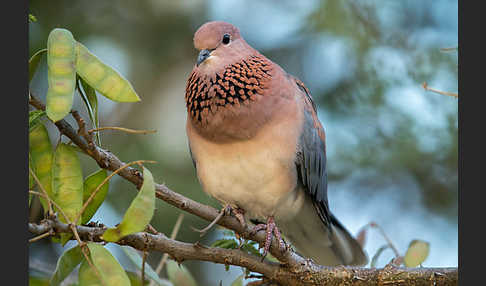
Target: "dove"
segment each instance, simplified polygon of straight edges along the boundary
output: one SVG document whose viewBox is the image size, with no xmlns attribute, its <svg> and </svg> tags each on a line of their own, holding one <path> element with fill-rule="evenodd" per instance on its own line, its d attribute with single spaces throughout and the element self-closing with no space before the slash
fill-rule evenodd
<svg viewBox="0 0 486 286">
<path fill-rule="evenodd" d="M 269 250 L 273 235 L 280 243 L 280 250 L 286 250 L 286 242 L 282 239 L 288 240 L 298 253 L 322 265 L 363 265 L 367 263 L 368 257 L 358 242 L 330 211 L 327 195 L 327 179 L 326 138 L 324 130 L 317 116 L 316 106 L 309 91 L 302 82 L 253 48 L 244 40 L 238 28 L 229 23 L 218 21 L 204 23 L 195 33 L 193 40 L 194 46 L 199 52 L 195 65 L 187 81 L 185 96 L 187 115 L 186 130 L 189 148 L 198 179 L 204 191 L 224 205 L 221 214 L 234 214 L 244 225 L 246 219 L 254 223 L 252 232 L 265 231 L 264 257 Z"/>
</svg>

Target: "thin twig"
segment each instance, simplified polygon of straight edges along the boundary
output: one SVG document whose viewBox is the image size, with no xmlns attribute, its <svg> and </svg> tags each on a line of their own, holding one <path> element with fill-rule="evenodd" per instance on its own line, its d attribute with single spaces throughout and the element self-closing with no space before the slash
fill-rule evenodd
<svg viewBox="0 0 486 286">
<path fill-rule="evenodd" d="M 51 203 L 51 200 L 48 195 L 46 191 L 40 181 L 30 167 L 29 165 L 29 171 L 31 175 L 34 179 L 41 190 L 44 194 L 48 204 L 48 209 L 49 215 L 50 215 L 54 214 Z"/>
<path fill-rule="evenodd" d="M 422 85 L 423 88 L 427 91 L 429 91 L 434 92 L 439 94 L 453 97 L 458 98 L 458 94 L 457 93 L 447 92 L 442 91 L 428 87 L 428 85 L 425 81 Z"/>
<path fill-rule="evenodd" d="M 201 237 L 205 235 L 207 231 L 211 229 L 216 223 L 218 223 L 221 218 L 225 215 L 226 211 L 226 210 L 229 206 L 230 205 L 225 205 L 220 211 L 218 215 L 209 225 L 202 229 L 197 229 L 193 227 L 190 227 L 195 231 L 201 233 Z"/>
<path fill-rule="evenodd" d="M 115 130 L 122 131 L 127 133 L 138 134 L 148 134 L 155 133 L 158 131 L 156 130 L 137 130 L 121 127 L 99 127 L 101 128 L 97 128 L 88 130 L 88 133 L 99 132 L 99 131 L 108 130 Z"/>
<path fill-rule="evenodd" d="M 45 233 L 37 236 L 31 239 L 29 239 L 29 243 L 35 242 L 44 238 L 52 235 L 52 233 L 53 232 L 49 231 Z"/>
<path fill-rule="evenodd" d="M 180 213 L 177 219 L 170 236 L 170 239 L 175 240 L 181 225 L 184 218 L 184 213 Z M 164 254 L 158 265 L 156 269 L 156 273 L 159 275 L 168 258 L 168 254 L 166 253 L 164 253 Z M 152 280 L 151 284 L 152 286 L 152 282 L 153 282 Z"/>
<path fill-rule="evenodd" d="M 147 230 L 153 234 L 158 234 L 159 232 L 150 224 L 148 224 L 146 228 Z"/>
<path fill-rule="evenodd" d="M 394 251 L 396 258 L 400 257 L 400 255 L 397 249 L 381 227 L 377 224 L 374 222 L 369 223 L 370 226 L 378 229 L 379 230 L 381 234 L 387 242 L 391 249 Z"/>
<path fill-rule="evenodd" d="M 86 124 L 85 120 L 81 117 L 77 111 L 73 110 L 71 112 L 72 115 L 75 119 L 78 125 L 78 134 L 79 134 L 84 137 L 88 144 L 94 144 L 92 134 L 86 131 Z"/>
<path fill-rule="evenodd" d="M 126 164 L 113 172 L 102 181 L 92 193 L 90 196 L 83 205 L 80 211 L 76 217 L 75 222 L 77 224 L 83 213 L 89 204 L 104 184 L 110 180 L 111 178 L 122 170 L 130 166 L 135 164 L 148 163 L 156 163 L 156 161 L 146 160 L 137 160 L 139 161 L 134 161 L 127 164 Z"/>
<path fill-rule="evenodd" d="M 52 200 L 51 201 L 49 197 L 42 193 L 37 192 L 29 190 L 29 193 L 32 194 L 40 196 L 45 198 L 45 199 L 50 201 L 59 211 L 66 221 L 68 223 L 70 223 L 70 221 L 69 219 L 62 209 L 55 201 Z"/>
<path fill-rule="evenodd" d="M 451 47 L 447 48 L 440 48 L 440 51 L 447 52 L 453 51 L 457 51 L 458 49 L 458 47 Z"/>
</svg>

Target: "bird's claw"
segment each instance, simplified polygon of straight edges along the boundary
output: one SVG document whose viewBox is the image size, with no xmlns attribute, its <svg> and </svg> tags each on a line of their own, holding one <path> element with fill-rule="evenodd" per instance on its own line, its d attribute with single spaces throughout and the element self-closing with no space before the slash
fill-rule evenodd
<svg viewBox="0 0 486 286">
<path fill-rule="evenodd" d="M 211 229 L 223 216 L 230 215 L 232 212 L 238 220 L 245 228 L 246 224 L 246 223 L 244 219 L 244 210 L 240 208 L 236 207 L 234 208 L 230 206 L 232 205 L 226 204 L 220 211 L 218 215 L 209 225 L 202 229 L 198 229 L 194 228 L 192 229 L 194 230 L 201 233 L 201 237 L 205 235 L 207 231 Z"/>
<path fill-rule="evenodd" d="M 252 235 L 256 234 L 257 232 L 261 230 L 265 230 L 266 232 L 266 236 L 264 246 L 264 251 L 262 257 L 262 261 L 266 256 L 270 248 L 272 240 L 272 233 L 276 238 L 279 243 L 279 248 L 281 252 L 285 251 L 287 247 L 281 236 L 280 232 L 278 229 L 272 216 L 269 216 L 266 224 L 259 224 L 255 225 L 251 232 Z"/>
</svg>

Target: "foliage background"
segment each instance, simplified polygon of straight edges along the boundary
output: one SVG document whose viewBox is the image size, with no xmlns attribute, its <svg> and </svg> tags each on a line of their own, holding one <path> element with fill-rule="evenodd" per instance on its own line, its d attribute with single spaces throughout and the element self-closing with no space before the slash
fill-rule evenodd
<svg viewBox="0 0 486 286">
<path fill-rule="evenodd" d="M 421 1 L 342 1 L 338 0 L 280 1 L 197 0 L 97 1 L 33 1 L 29 2 L 29 12 L 35 15 L 39 21 L 29 24 L 29 54 L 45 47 L 48 34 L 54 27 L 62 27 L 70 30 L 76 38 L 107 63 L 116 68 L 130 81 L 142 99 L 140 103 L 129 104 L 112 102 L 100 96 L 100 125 L 105 126 L 120 126 L 138 129 L 158 129 L 156 135 L 136 135 L 107 131 L 102 134 L 102 145 L 126 162 L 141 159 L 153 159 L 159 163 L 150 167 L 156 180 L 185 195 L 200 202 L 218 206 L 216 202 L 203 193 L 197 181 L 187 146 L 184 97 L 185 82 L 198 55 L 192 44 L 192 36 L 199 26 L 210 20 L 225 20 L 238 26 L 244 38 L 254 47 L 307 84 L 319 108 L 319 116 L 326 130 L 329 173 L 329 199 L 331 209 L 354 235 L 368 222 L 373 221 L 382 226 L 400 251 L 405 252 L 411 239 L 422 239 L 431 243 L 430 255 L 423 266 L 457 266 L 458 204 L 458 148 L 457 99 L 424 91 L 420 85 L 424 82 L 437 89 L 456 92 L 458 76 L 457 51 L 445 52 L 439 49 L 458 46 L 457 0 Z M 110 185 L 108 204 L 104 204 L 93 219 L 111 226 L 117 223 L 135 195 L 134 186 L 115 177 Z M 44 240 L 29 246 L 30 272 L 54 270 L 56 258 L 62 253 L 62 247 Z M 222 279 L 224 286 L 242 272 L 236 267 L 225 273 L 224 266 L 197 262 L 185 262 L 202 285 L 215 285 Z M 169 235 L 180 211 L 162 202 L 158 202 L 152 225 Z M 178 237 L 184 241 L 195 242 L 200 237 L 189 226 L 202 227 L 207 223 L 187 213 Z M 47 89 L 45 57 L 30 87 L 43 100 Z M 365 248 L 370 258 L 385 241 L 376 232 L 370 231 Z M 116 246 L 109 246 L 119 261 L 129 269 L 133 267 Z M 97 168 L 92 161 L 82 156 L 85 176 Z M 392 258 L 394 253 L 385 251 L 377 262 L 382 266 Z M 207 244 L 221 236 L 221 231 L 214 231 L 202 240 Z M 147 260 L 155 267 L 162 255 L 153 253 Z M 50 132 L 53 143 L 58 141 L 58 131 L 52 128 Z M 75 109 L 84 110 L 79 97 L 75 97 Z M 33 207 L 31 217 L 36 215 Z"/>
</svg>

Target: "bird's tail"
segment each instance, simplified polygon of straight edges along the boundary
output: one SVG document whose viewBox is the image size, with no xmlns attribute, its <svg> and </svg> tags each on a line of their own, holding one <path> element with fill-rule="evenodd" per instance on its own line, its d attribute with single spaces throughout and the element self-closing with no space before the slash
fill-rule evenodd
<svg viewBox="0 0 486 286">
<path fill-rule="evenodd" d="M 342 257 L 343 264 L 360 266 L 368 263 L 368 258 L 366 254 L 363 250 L 361 246 L 358 242 L 347 230 L 337 219 L 332 213 L 331 215 L 331 221 L 332 229 L 331 240 L 333 243 L 332 249 L 333 249 L 335 253 Z"/>
<path fill-rule="evenodd" d="M 334 215 L 331 214 L 330 229 L 324 224 L 309 200 L 306 206 L 302 207 L 298 214 L 290 221 L 282 222 L 279 227 L 282 231 L 285 237 L 288 238 L 298 253 L 306 257 L 311 258 L 318 264 L 329 266 L 344 265 L 354 265 L 358 266 L 367 264 L 369 259 L 358 242 L 345 228 L 337 219 Z"/>
</svg>

